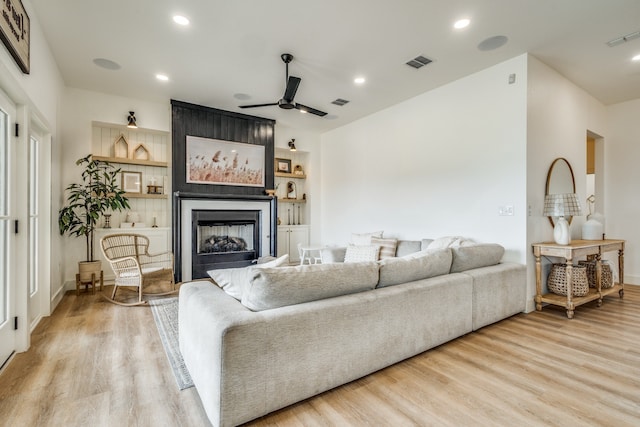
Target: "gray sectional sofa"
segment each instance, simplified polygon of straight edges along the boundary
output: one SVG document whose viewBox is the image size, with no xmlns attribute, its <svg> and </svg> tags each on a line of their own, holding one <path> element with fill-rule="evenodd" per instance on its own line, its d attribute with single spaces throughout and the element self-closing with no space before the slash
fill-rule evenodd
<svg viewBox="0 0 640 427">
<path fill-rule="evenodd" d="M 481 245 L 422 250 L 424 245 L 417 241 L 398 246 L 400 256 L 375 262 L 341 263 L 299 266 L 250 268 L 233 276 L 236 282 L 243 281 L 241 295 L 231 296 L 215 283 L 204 281 L 182 284 L 179 297 L 179 333 L 180 349 L 211 423 L 215 426 L 231 426 L 240 424 L 364 376 L 490 324 L 525 310 L 526 288 L 525 265 L 499 262 L 505 249 L 497 245 Z"/>
</svg>

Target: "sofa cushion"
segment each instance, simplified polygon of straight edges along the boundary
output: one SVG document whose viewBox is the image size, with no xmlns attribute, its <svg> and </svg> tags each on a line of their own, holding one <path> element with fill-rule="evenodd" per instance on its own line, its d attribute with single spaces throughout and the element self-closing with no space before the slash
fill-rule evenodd
<svg viewBox="0 0 640 427">
<path fill-rule="evenodd" d="M 253 269 L 277 267 L 288 264 L 289 260 L 288 253 L 278 258 L 268 262 L 264 262 L 254 266 L 243 267 L 239 268 L 219 269 L 211 270 L 207 272 L 214 282 L 228 294 L 239 301 L 242 299 L 243 292 L 248 286 L 253 273 Z"/>
<path fill-rule="evenodd" d="M 367 263 L 335 264 L 319 264 L 288 267 L 254 269 L 252 279 L 242 298 L 242 304 L 251 310 L 258 311 L 307 302 L 374 289 L 378 281 L 378 266 L 376 262 Z"/>
<path fill-rule="evenodd" d="M 371 237 L 375 237 L 382 238 L 383 231 L 375 231 L 377 232 L 363 233 L 352 233 L 351 238 L 350 244 L 358 246 L 365 245 L 371 245 Z"/>
<path fill-rule="evenodd" d="M 396 256 L 396 248 L 398 243 L 398 239 L 386 238 L 385 239 L 376 237 L 371 237 L 371 245 L 378 246 L 380 247 L 379 255 L 378 259 L 384 259 L 394 257 Z"/>
<path fill-rule="evenodd" d="M 422 249 L 421 241 L 409 240 L 398 240 L 396 251 L 396 257 L 400 257 L 421 251 Z"/>
<path fill-rule="evenodd" d="M 390 258 L 379 261 L 380 269 L 378 287 L 384 287 L 428 278 L 440 275 L 448 274 L 451 267 L 452 259 L 451 249 L 447 248 L 423 251 L 402 257 L 396 258 Z"/>
<path fill-rule="evenodd" d="M 455 273 L 477 268 L 499 264 L 504 254 L 504 247 L 498 244 L 474 244 L 476 245 L 453 247 L 451 249 L 453 257 L 451 268 L 451 273 Z"/>
<path fill-rule="evenodd" d="M 379 256 L 380 248 L 379 246 L 367 245 L 349 245 L 346 249 L 344 263 L 364 262 L 368 262 L 377 261 Z"/>
</svg>

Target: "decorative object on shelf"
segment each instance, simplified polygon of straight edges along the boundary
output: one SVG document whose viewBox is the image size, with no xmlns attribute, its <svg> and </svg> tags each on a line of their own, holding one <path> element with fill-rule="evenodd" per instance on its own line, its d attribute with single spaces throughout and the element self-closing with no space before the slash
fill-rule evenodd
<svg viewBox="0 0 640 427">
<path fill-rule="evenodd" d="M 302 198 L 302 200 L 306 201 L 307 198 L 306 193 L 303 193 Z"/>
<path fill-rule="evenodd" d="M 566 245 L 570 243 L 571 240 L 569 224 L 565 218 L 569 216 L 582 215 L 579 202 L 575 193 L 567 193 L 563 194 L 546 194 L 543 215 L 550 217 L 557 217 L 556 223 L 554 229 L 554 239 L 557 244 Z"/>
<path fill-rule="evenodd" d="M 288 208 L 287 211 L 288 217 L 287 221 L 287 225 L 291 225 L 291 215 L 290 210 L 292 209 Z"/>
<path fill-rule="evenodd" d="M 294 170 L 294 174 L 297 175 L 304 175 L 304 172 L 302 166 L 298 164 L 299 165 L 295 165 Z"/>
<path fill-rule="evenodd" d="M 104 216 L 105 220 L 104 227 L 102 228 L 109 229 L 111 228 L 110 222 L 111 214 L 105 214 Z"/>
<path fill-rule="evenodd" d="M 114 141 L 113 146 L 114 158 L 120 158 L 127 159 L 129 151 L 128 145 L 129 145 L 127 140 L 125 136 L 121 133 Z"/>
<path fill-rule="evenodd" d="M 124 191 L 128 193 L 135 193 L 140 194 L 142 191 L 142 173 L 140 172 L 122 171 L 122 175 L 121 180 L 122 181 L 121 186 Z"/>
<path fill-rule="evenodd" d="M 297 150 L 295 145 L 294 143 L 295 139 L 293 138 L 288 142 L 288 146 L 290 150 L 291 151 L 295 152 Z"/>
<path fill-rule="evenodd" d="M 281 225 L 282 222 L 280 217 L 277 217 L 277 225 Z"/>
<path fill-rule="evenodd" d="M 296 186 L 295 182 L 291 181 L 287 181 L 287 194 L 286 198 L 289 199 L 297 199 Z"/>
<path fill-rule="evenodd" d="M 566 264 L 562 263 L 557 263 L 552 265 L 552 268 L 548 278 L 547 285 L 550 291 L 558 295 L 567 295 L 567 283 Z M 589 285 L 587 275 L 587 270 L 586 266 L 577 265 L 579 266 L 572 266 L 572 295 L 576 297 L 581 297 L 587 295 L 589 291 Z"/>
<path fill-rule="evenodd" d="M 140 160 L 151 160 L 150 152 L 149 151 L 144 145 L 145 144 L 139 144 L 135 149 L 133 152 L 133 159 Z"/>
<path fill-rule="evenodd" d="M 69 194 L 66 200 L 68 204 L 59 211 L 58 223 L 60 234 L 68 233 L 77 237 L 84 236 L 86 241 L 86 261 L 81 261 L 78 265 L 85 263 L 91 263 L 91 268 L 82 270 L 82 276 L 77 279 L 84 283 L 92 280 L 92 273 L 94 278 L 99 276 L 101 269 L 101 261 L 95 261 L 94 254 L 94 232 L 101 217 L 105 216 L 107 211 L 121 210 L 130 208 L 125 192 L 118 186 L 117 180 L 120 170 L 106 162 L 93 159 L 91 154 L 76 161 L 76 165 L 85 165 L 82 174 L 82 183 L 72 183 L 65 189 Z"/>
<path fill-rule="evenodd" d="M 152 228 L 158 228 L 157 221 L 157 213 L 154 212 L 152 216 L 153 221 L 152 224 Z"/>
<path fill-rule="evenodd" d="M 592 213 L 592 207 L 595 203 L 595 197 L 596 196 L 592 195 L 587 198 L 587 204 L 589 212 L 587 216 L 587 221 L 583 224 L 582 229 L 582 239 L 587 240 L 600 240 L 604 239 L 604 228 L 603 224 L 600 220 L 602 217 L 602 215 L 598 213 Z"/>
<path fill-rule="evenodd" d="M 301 208 L 299 204 L 298 207 L 298 220 L 297 225 L 300 225 L 301 223 Z"/>
<path fill-rule="evenodd" d="M 265 187 L 265 147 L 261 145 L 226 141 L 208 138 L 195 137 L 186 135 L 186 183 L 261 187 Z"/>
<path fill-rule="evenodd" d="M 276 172 L 285 173 L 291 173 L 291 159 L 275 158 L 275 168 Z"/>
<path fill-rule="evenodd" d="M 154 194 L 158 195 L 163 194 L 162 186 L 156 184 L 157 180 L 154 176 L 149 179 L 149 183 L 147 186 L 147 194 Z"/>
<path fill-rule="evenodd" d="M 130 128 L 136 129 L 137 127 L 136 119 L 135 114 L 133 111 L 129 111 L 128 122 L 127 127 Z"/>
<path fill-rule="evenodd" d="M 138 212 L 134 211 L 128 211 L 126 217 L 126 222 L 129 223 L 139 223 L 140 221 L 140 216 Z"/>
</svg>

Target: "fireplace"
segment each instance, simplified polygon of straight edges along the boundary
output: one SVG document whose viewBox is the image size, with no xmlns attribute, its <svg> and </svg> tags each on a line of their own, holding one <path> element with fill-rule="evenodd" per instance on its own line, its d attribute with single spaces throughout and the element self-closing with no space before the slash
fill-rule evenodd
<svg viewBox="0 0 640 427">
<path fill-rule="evenodd" d="M 208 277 L 207 271 L 224 268 L 237 268 L 249 265 L 262 256 L 275 255 L 275 227 L 274 220 L 277 216 L 275 212 L 276 207 L 275 200 L 270 197 L 215 197 L 188 197 L 178 193 L 175 201 L 178 208 L 175 210 L 174 249 L 177 281 L 185 281 Z"/>
<path fill-rule="evenodd" d="M 207 271 L 214 269 L 244 267 L 257 260 L 260 255 L 259 251 L 261 238 L 260 227 L 260 211 L 254 210 L 204 210 L 198 209 L 191 211 L 192 237 L 191 255 L 192 265 L 192 279 L 207 277 Z"/>
</svg>

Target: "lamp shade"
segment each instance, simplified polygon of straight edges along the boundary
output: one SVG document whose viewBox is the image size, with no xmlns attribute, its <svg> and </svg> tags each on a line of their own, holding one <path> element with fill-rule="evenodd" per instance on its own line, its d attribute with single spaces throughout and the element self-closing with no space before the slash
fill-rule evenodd
<svg viewBox="0 0 640 427">
<path fill-rule="evenodd" d="M 551 217 L 565 217 L 577 215 L 582 215 L 580 204 L 576 194 L 574 193 L 565 193 L 563 194 L 547 194 L 545 197 L 543 215 Z"/>
<path fill-rule="evenodd" d="M 566 193 L 562 194 L 546 194 L 543 215 L 551 217 L 557 217 L 554 229 L 554 239 L 556 243 L 563 245 L 569 244 L 571 240 L 570 235 L 569 225 L 565 217 L 577 215 L 582 215 L 580 205 L 577 197 L 575 193 Z"/>
</svg>

